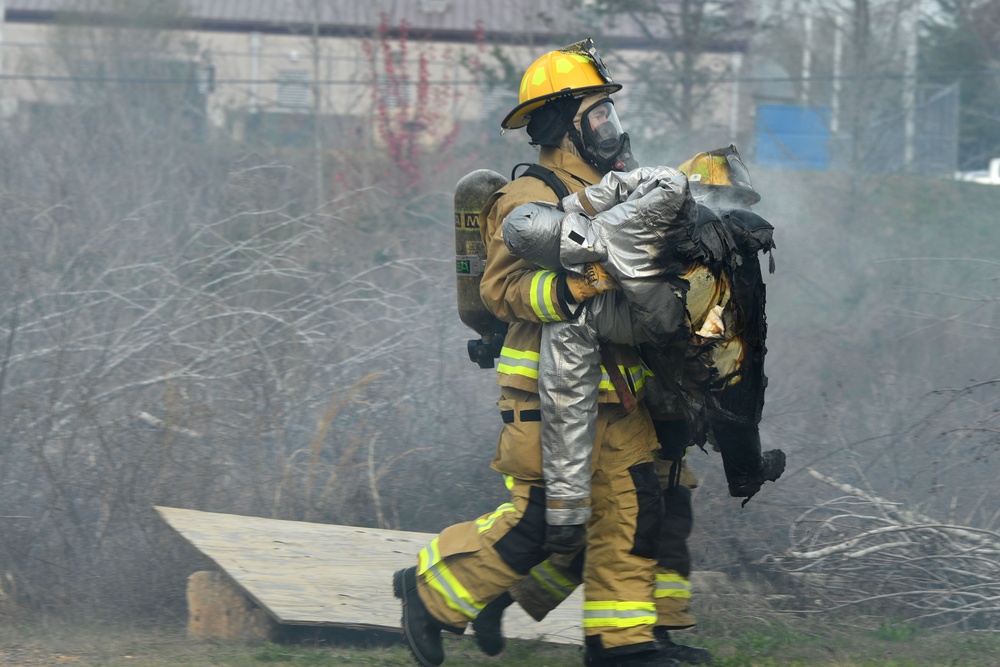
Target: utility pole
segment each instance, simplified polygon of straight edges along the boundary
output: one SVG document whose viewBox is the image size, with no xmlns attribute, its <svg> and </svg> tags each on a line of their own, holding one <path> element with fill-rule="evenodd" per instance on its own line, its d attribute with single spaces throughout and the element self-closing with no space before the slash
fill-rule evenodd
<svg viewBox="0 0 1000 667">
<path fill-rule="evenodd" d="M 811 55 L 813 36 L 813 27 L 812 6 L 807 4 L 806 12 L 803 18 L 803 43 L 801 73 L 800 102 L 803 106 L 808 106 L 810 98 L 811 68 Z"/>
<path fill-rule="evenodd" d="M 3 92 L 3 81 L 2 77 L 3 73 L 3 60 L 2 56 L 3 52 L 3 29 L 5 21 L 5 0 L 0 0 L 0 108 L 2 108 Z"/>
<path fill-rule="evenodd" d="M 732 79 L 731 90 L 730 116 L 729 123 L 730 143 L 734 144 L 738 143 L 739 126 L 740 88 L 740 78 L 742 70 L 742 53 L 734 51 L 731 56 Z"/>
<path fill-rule="evenodd" d="M 838 133 L 841 107 L 843 42 L 844 18 L 842 13 L 838 12 L 834 16 L 834 35 L 832 73 L 831 127 L 831 133 L 835 135 Z"/>
<path fill-rule="evenodd" d="M 320 81 L 320 19 L 321 21 L 319 0 L 313 0 L 312 51 L 314 91 L 313 100 L 313 132 L 314 154 L 314 174 L 316 194 L 316 207 L 318 212 L 325 205 L 325 195 L 323 161 L 323 146 L 321 122 L 322 114 L 322 91 Z"/>
<path fill-rule="evenodd" d="M 249 105 L 251 114 L 256 114 L 259 110 L 258 86 L 259 72 L 259 65 L 262 36 L 261 32 L 252 32 L 249 34 L 250 56 L 251 60 L 250 65 L 250 86 Z"/>
<path fill-rule="evenodd" d="M 915 154 L 914 144 L 916 133 L 916 102 L 919 16 L 920 4 L 919 0 L 911 0 L 906 15 L 904 33 L 906 41 L 903 84 L 903 97 L 902 101 L 905 115 L 904 126 L 904 152 L 903 159 L 905 171 L 912 172 Z"/>
</svg>

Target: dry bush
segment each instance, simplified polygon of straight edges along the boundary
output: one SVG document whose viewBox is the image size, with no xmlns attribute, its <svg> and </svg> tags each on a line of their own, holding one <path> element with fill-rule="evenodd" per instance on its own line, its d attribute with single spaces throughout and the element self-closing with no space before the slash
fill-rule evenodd
<svg viewBox="0 0 1000 667">
<path fill-rule="evenodd" d="M 466 333 L 456 314 L 450 186 L 460 174 L 437 173 L 418 198 L 378 187 L 346 188 L 332 181 L 327 198 L 316 208 L 312 152 L 260 145 L 254 150 L 193 131 L 190 109 L 176 103 L 168 86 L 137 91 L 103 81 L 74 92 L 76 101 L 17 119 L 21 130 L 1 136 L 3 154 L 24 156 L 0 164 L 0 277 L 8 287 L 0 298 L 0 560 L 6 595 L 27 610 L 136 619 L 182 611 L 184 580 L 206 561 L 168 529 L 151 510 L 154 505 L 414 530 L 433 530 L 492 505 L 495 497 L 483 492 L 496 431 L 493 379 L 463 359 Z M 130 49 L 129 67 L 141 69 L 142 50 Z"/>
</svg>

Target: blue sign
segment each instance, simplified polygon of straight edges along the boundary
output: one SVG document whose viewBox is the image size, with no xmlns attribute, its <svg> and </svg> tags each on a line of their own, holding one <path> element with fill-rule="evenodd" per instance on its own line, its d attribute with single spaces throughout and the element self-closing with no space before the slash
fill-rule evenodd
<svg viewBox="0 0 1000 667">
<path fill-rule="evenodd" d="M 830 107 L 813 107 L 797 105 L 758 105 L 756 115 L 756 140 L 755 161 L 759 166 L 787 169 L 828 170 L 830 162 Z"/>
</svg>

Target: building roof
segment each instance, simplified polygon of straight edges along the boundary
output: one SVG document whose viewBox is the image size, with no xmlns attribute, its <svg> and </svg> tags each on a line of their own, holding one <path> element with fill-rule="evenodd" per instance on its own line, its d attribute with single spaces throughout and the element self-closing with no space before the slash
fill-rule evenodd
<svg viewBox="0 0 1000 667">
<path fill-rule="evenodd" d="M 566 16 L 563 0 L 368 0 L 179 0 L 184 18 L 177 27 L 217 31 L 310 34 L 314 29 L 326 36 L 369 36 L 385 17 L 390 33 L 398 33 L 404 23 L 411 36 L 441 41 L 522 44 L 562 44 L 568 34 L 599 36 L 600 46 L 624 48 L 644 48 L 666 39 L 666 30 L 651 28 L 626 17 L 597 25 L 582 11 L 575 16 Z M 61 14 L 72 14 L 103 22 L 115 19 L 108 0 L 6 0 L 6 21 L 43 23 L 55 21 Z M 715 42 L 708 51 L 745 51 L 745 31 L 741 30 Z M 746 15 L 741 3 L 732 3 L 738 25 L 746 23 Z"/>
</svg>

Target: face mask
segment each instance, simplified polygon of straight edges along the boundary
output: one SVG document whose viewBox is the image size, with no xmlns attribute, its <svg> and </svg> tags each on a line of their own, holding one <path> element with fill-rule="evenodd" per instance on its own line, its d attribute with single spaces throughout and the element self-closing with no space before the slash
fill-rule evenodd
<svg viewBox="0 0 1000 667">
<path fill-rule="evenodd" d="M 631 152 L 629 136 L 623 131 L 612 102 L 608 98 L 598 102 L 584 111 L 581 122 L 582 136 L 582 146 L 578 147 L 584 157 L 594 163 L 602 172 L 631 170 L 639 166 Z"/>
</svg>

